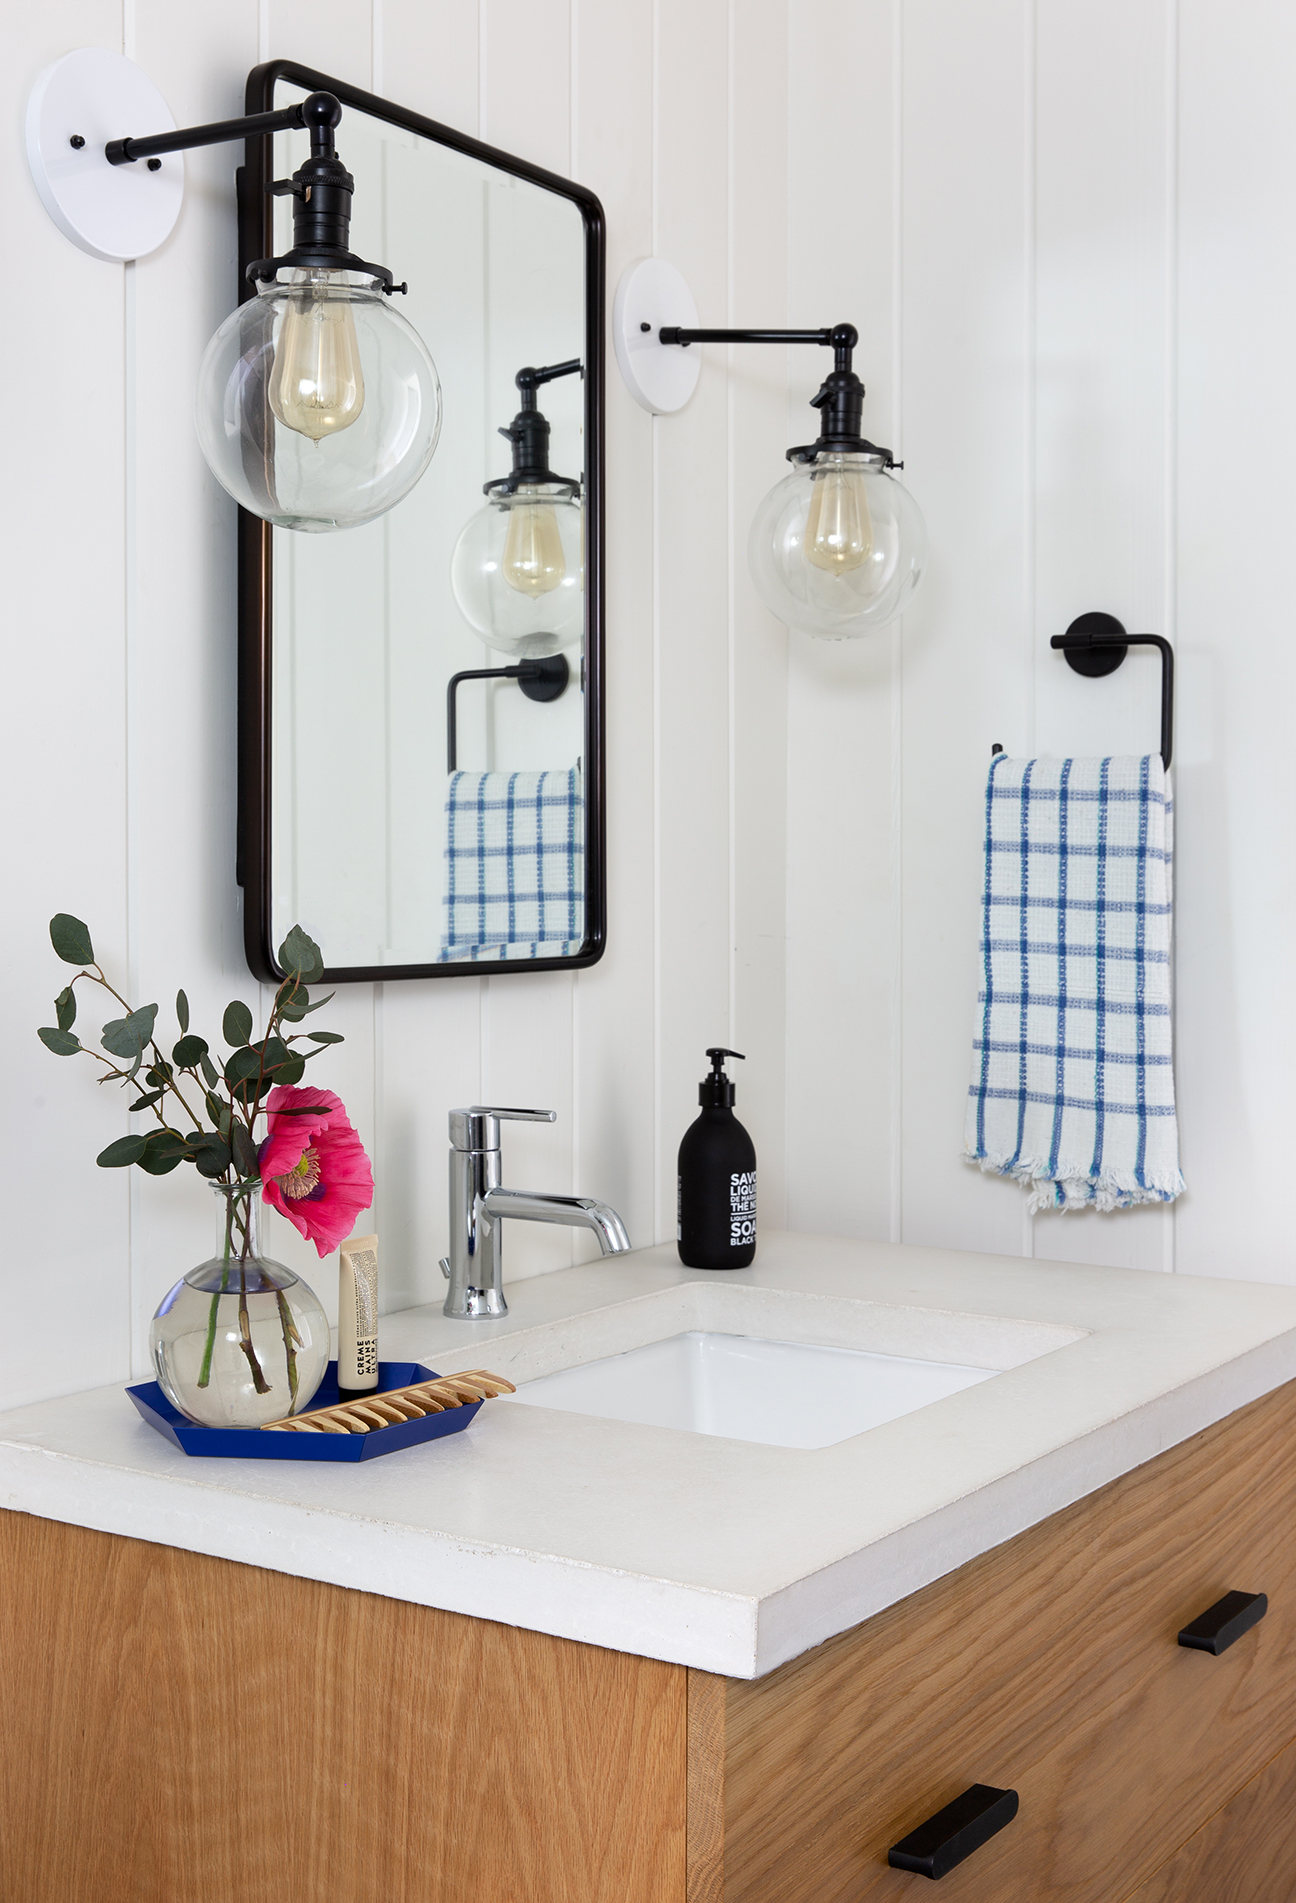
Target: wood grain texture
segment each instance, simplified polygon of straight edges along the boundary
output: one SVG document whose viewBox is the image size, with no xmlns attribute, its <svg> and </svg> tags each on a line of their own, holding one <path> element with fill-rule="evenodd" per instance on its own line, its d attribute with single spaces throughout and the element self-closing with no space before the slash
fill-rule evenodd
<svg viewBox="0 0 1296 1903">
<path fill-rule="evenodd" d="M 1296 1744 L 1288 1747 L 1203 1826 L 1158 1871 L 1126 1899 L 1126 1903 L 1282 1903 L 1296 1892 Z"/>
<path fill-rule="evenodd" d="M 515 1903 L 684 1903 L 687 1674 L 678 1667 L 6 1511 L 0 1515 L 0 1589 L 7 1612 L 0 1647 L 0 1697 L 6 1718 L 0 1750 L 0 1896 L 8 1903 L 182 1903 L 317 1903 L 326 1896 L 364 1903 L 460 1903 L 468 1895 Z"/>
<path fill-rule="evenodd" d="M 724 1795 L 727 1680 L 721 1677 L 691 1668 L 688 1672 L 687 1701 L 688 1744 L 687 1755 L 687 1903 L 724 1903 L 725 1829 Z"/>
<path fill-rule="evenodd" d="M 1275 1754 L 1296 1731 L 1296 1546 L 1291 1533 L 1296 1495 L 1296 1384 L 1291 1384 L 762 1681 L 730 1681 L 726 1700 L 726 1903 L 851 1903 L 897 1895 L 914 1882 L 886 1868 L 886 1849 L 975 1781 L 1020 1791 L 1020 1817 L 958 1873 L 960 1903 L 1111 1903 L 1165 1860 L 1192 1831 Z M 1259 1627 L 1218 1659 L 1177 1647 L 1178 1629 L 1231 1588 L 1268 1591 L 1272 1609 Z"/>
</svg>

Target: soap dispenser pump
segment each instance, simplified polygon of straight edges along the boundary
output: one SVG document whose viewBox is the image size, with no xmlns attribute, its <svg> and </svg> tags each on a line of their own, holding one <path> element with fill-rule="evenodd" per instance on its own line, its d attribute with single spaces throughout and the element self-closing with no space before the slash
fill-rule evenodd
<svg viewBox="0 0 1296 1903">
<path fill-rule="evenodd" d="M 736 1088 L 723 1069 L 727 1056 L 744 1061 L 742 1053 L 712 1046 L 705 1053 L 712 1061 L 712 1072 L 699 1084 L 700 1115 L 686 1132 L 680 1146 L 678 1164 L 678 1246 L 681 1263 L 691 1268 L 714 1269 L 744 1268 L 754 1260 L 756 1244 L 756 1157 L 750 1135 L 732 1113 Z"/>
</svg>

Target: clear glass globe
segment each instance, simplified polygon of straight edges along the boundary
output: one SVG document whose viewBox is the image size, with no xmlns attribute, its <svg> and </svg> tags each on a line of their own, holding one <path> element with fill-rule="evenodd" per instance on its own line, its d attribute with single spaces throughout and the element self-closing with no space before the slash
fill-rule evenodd
<svg viewBox="0 0 1296 1903">
<path fill-rule="evenodd" d="M 328 1369 L 331 1333 L 325 1311 L 313 1290 L 291 1270 L 259 1253 L 259 1183 L 253 1192 L 213 1183 L 218 1209 L 215 1254 L 183 1277 L 167 1293 L 152 1320 L 150 1346 L 157 1380 L 172 1405 L 195 1422 L 211 1427 L 258 1426 L 305 1410 Z"/>
<path fill-rule="evenodd" d="M 409 493 L 426 469 L 436 448 L 441 423 L 441 393 L 435 364 L 421 338 L 372 279 L 357 273 L 312 269 L 293 271 L 286 282 L 268 282 L 226 319 L 207 346 L 198 375 L 195 418 L 202 451 L 218 480 L 242 507 L 282 528 L 323 532 L 359 525 L 383 514 Z"/>
<path fill-rule="evenodd" d="M 829 451 L 796 468 L 767 495 L 755 513 L 749 539 L 749 562 L 753 580 L 768 608 L 787 625 L 823 638 L 843 639 L 868 634 L 899 616 L 920 583 L 927 556 L 926 528 L 918 506 L 877 455 Z"/>
<path fill-rule="evenodd" d="M 579 642 L 584 630 L 583 515 L 582 503 L 560 484 L 521 484 L 514 494 L 496 495 L 467 523 L 455 546 L 451 567 L 452 588 L 461 613 L 486 644 L 514 658 L 542 658 Z"/>
</svg>

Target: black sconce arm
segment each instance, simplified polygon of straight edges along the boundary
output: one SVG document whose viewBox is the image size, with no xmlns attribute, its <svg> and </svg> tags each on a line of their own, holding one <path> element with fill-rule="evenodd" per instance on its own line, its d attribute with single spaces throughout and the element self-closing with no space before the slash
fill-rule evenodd
<svg viewBox="0 0 1296 1903">
<path fill-rule="evenodd" d="M 245 275 L 251 282 L 272 281 L 282 267 L 315 267 L 366 274 L 374 278 L 384 295 L 407 291 L 407 284 L 395 284 L 390 270 L 357 257 L 349 251 L 349 232 L 354 181 L 336 153 L 334 130 L 342 118 L 342 106 L 330 92 L 315 92 L 296 104 L 277 110 L 160 134 L 111 140 L 104 148 L 109 163 L 117 167 L 144 159 L 156 171 L 164 154 L 286 130 L 307 129 L 310 135 L 310 157 L 289 180 L 274 181 L 265 188 L 271 194 L 294 197 L 294 247 L 281 257 L 259 260 L 248 266 Z"/>
<path fill-rule="evenodd" d="M 115 166 L 189 149 L 283 130 L 302 129 L 308 122 L 305 115 L 306 100 L 283 109 L 140 138 L 129 137 L 108 142 L 104 150 L 109 163 Z M 332 95 L 319 95 L 331 99 Z"/>
<path fill-rule="evenodd" d="M 852 354 L 860 339 L 855 326 L 843 323 L 816 330 L 703 329 L 677 326 L 661 327 L 658 332 L 659 343 L 687 348 L 694 343 L 740 343 L 809 344 L 830 347 L 834 352 L 834 367 L 811 402 L 820 411 L 820 435 L 816 444 L 793 447 L 786 452 L 788 461 L 812 464 L 822 453 L 835 452 L 880 457 L 886 469 L 904 468 L 888 451 L 866 440 L 860 432 L 865 389 L 852 367 Z M 652 327 L 645 323 L 640 327 L 647 332 Z"/>
</svg>

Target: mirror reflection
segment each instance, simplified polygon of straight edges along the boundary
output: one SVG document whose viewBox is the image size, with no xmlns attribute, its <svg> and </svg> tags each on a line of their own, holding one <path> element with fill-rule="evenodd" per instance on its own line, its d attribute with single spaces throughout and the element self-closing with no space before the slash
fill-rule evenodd
<svg viewBox="0 0 1296 1903">
<path fill-rule="evenodd" d="M 332 535 L 272 532 L 271 829 L 271 942 L 299 919 L 339 969 L 470 964 L 576 956 L 586 938 L 584 640 L 585 229 L 579 209 L 568 199 L 347 106 L 338 147 L 365 190 L 357 193 L 351 243 L 359 255 L 382 257 L 409 287 L 399 306 L 435 358 L 444 397 L 440 441 L 429 468 L 408 496 L 381 518 Z M 288 176 L 308 150 L 306 133 L 275 136 L 275 176 Z M 291 208 L 278 201 L 274 238 L 290 242 Z M 305 96 L 280 82 L 275 105 Z"/>
</svg>

